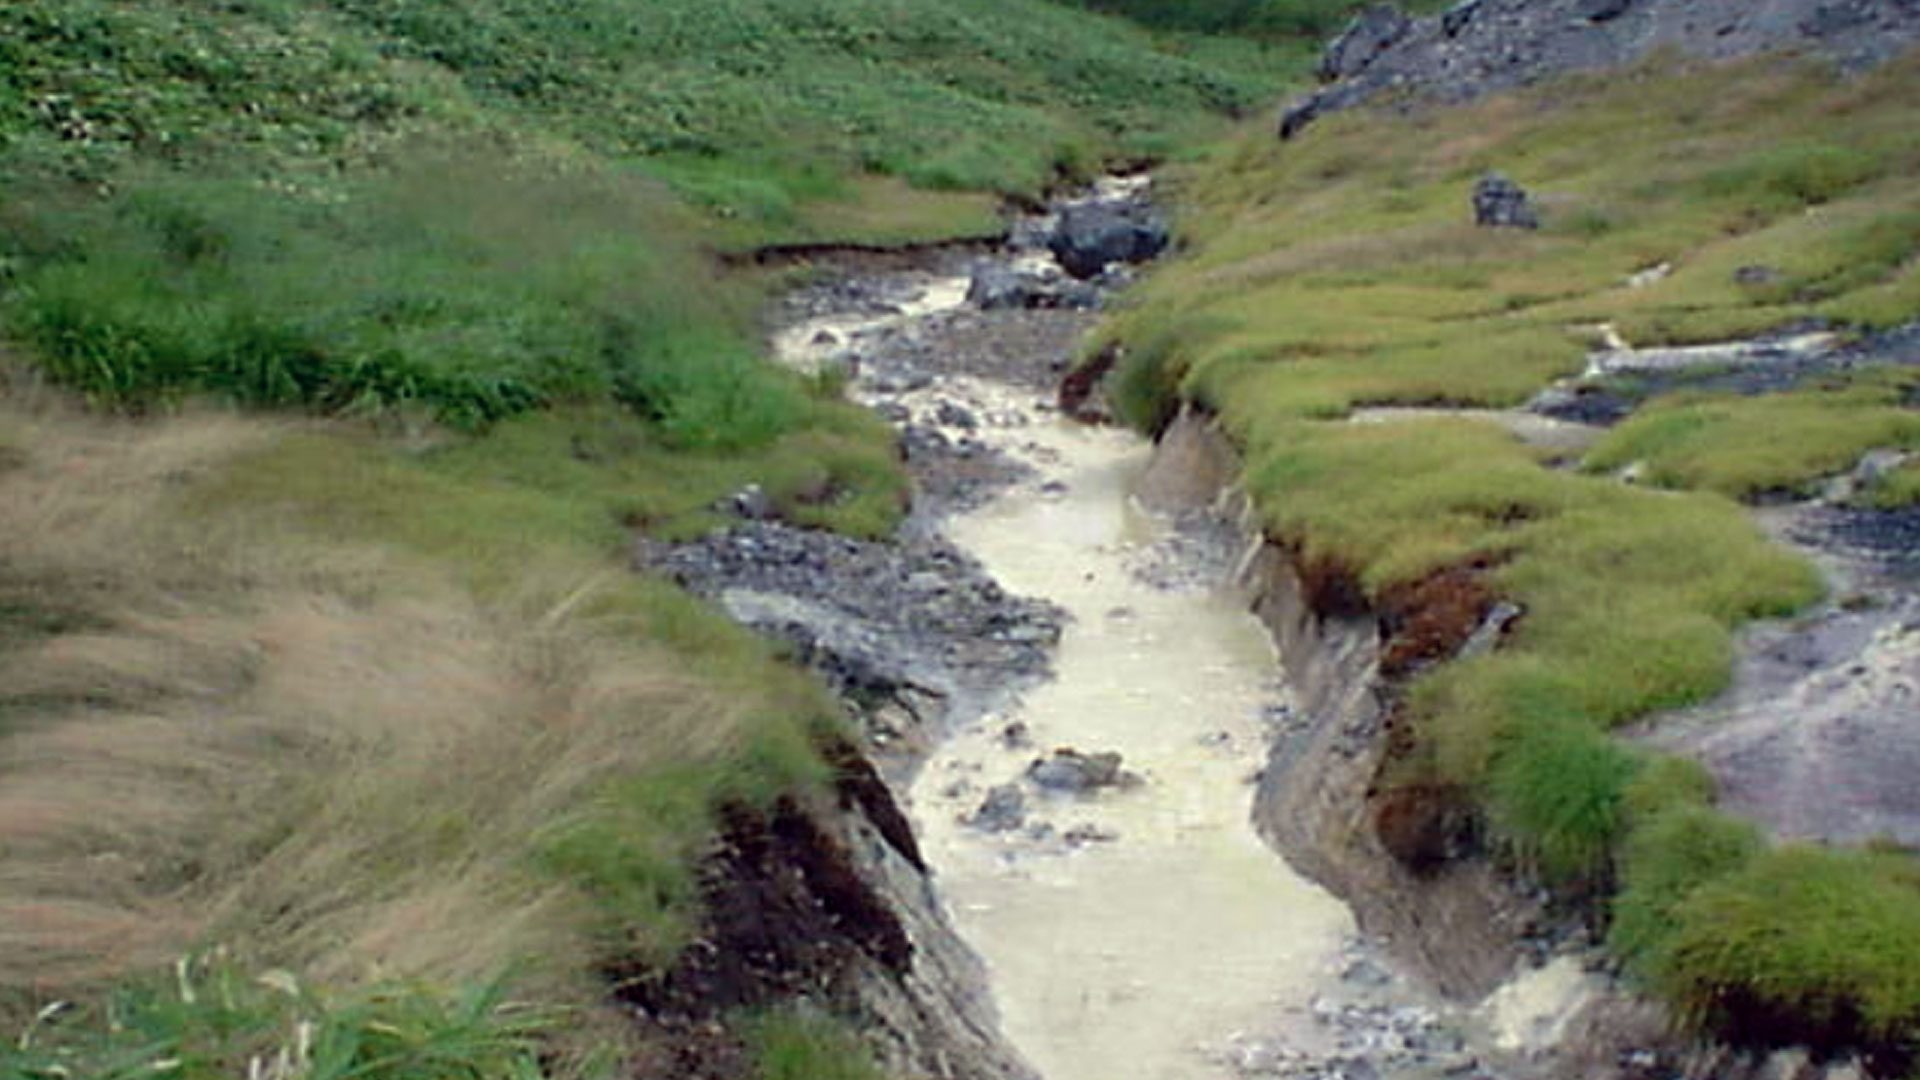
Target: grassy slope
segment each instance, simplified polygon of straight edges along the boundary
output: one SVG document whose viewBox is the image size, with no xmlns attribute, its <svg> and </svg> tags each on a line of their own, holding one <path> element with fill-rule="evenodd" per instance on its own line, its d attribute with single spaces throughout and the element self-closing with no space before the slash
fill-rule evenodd
<svg viewBox="0 0 1920 1080">
<path fill-rule="evenodd" d="M 717 803 L 821 783 L 811 741 L 839 719 L 815 684 L 678 591 L 626 571 L 629 530 L 676 536 L 712 526 L 717 498 L 757 481 L 791 520 L 877 536 L 897 521 L 905 490 L 885 427 L 758 359 L 753 318 L 764 284 L 718 275 L 705 252 L 783 240 L 894 242 L 978 233 L 995 225 L 998 202 L 1116 158 L 1169 153 L 1273 92 L 1274 59 L 1245 43 L 1153 41 L 1140 29 L 1031 0 L 570 0 L 565 4 L 500 0 L 0 0 L 0 320 L 10 346 L 0 420 L 0 1026 L 0 1077 L 145 1075 L 171 1059 L 185 1077 L 238 1075 L 309 1043 L 310 1076 L 464 1077 L 572 1073 L 619 1056 L 625 1027 L 600 1009 L 602 969 L 672 955 L 698 914 L 690 873 Z M 861 1076 L 829 1021 L 776 1015 L 742 1022 L 741 1035 L 770 1077 Z M 403 980 L 488 986 L 504 972 L 537 1012 L 504 1011 L 498 994 L 448 998 Z M 76 388 L 115 417 L 78 412 L 40 376 Z M 224 955 L 148 980 L 183 951 L 219 947 Z M 88 1004 L 32 1022 L 45 1001 L 77 994 Z"/>
<path fill-rule="evenodd" d="M 0 5 L 0 38 L 8 79 L 0 88 L 0 130 L 12 137 L 11 156 L 102 177 L 131 155 L 193 163 L 241 157 L 320 180 L 333 168 L 381 160 L 411 136 L 462 137 L 565 153 L 584 152 L 670 176 L 689 194 L 768 228 L 805 231 L 793 203 L 845 193 L 845 177 L 864 170 L 902 177 L 922 186 L 1034 192 L 1061 172 L 1089 169 L 1105 154 L 1156 153 L 1192 139 L 1197 116 L 1252 108 L 1274 91 L 1274 68 L 1254 54 L 1213 51 L 1205 67 L 1157 46 L 1141 31 L 1035 0 L 867 0 L 827 5 L 808 0 L 582 0 L 566 4 L 471 0 L 260 0 L 218 6 L 181 0 L 140 6 L 93 0 L 8 0 Z"/>
<path fill-rule="evenodd" d="M 1854 81 L 1769 60 L 1680 74 L 1649 67 L 1437 113 L 1336 115 L 1289 145 L 1253 132 L 1188 178 L 1187 255 L 1154 277 L 1109 332 L 1126 346 L 1115 388 L 1130 418 L 1151 427 L 1184 398 L 1212 407 L 1246 450 L 1245 481 L 1274 531 L 1377 595 L 1446 567 L 1467 566 L 1528 611 L 1505 648 L 1419 677 L 1407 707 L 1419 741 L 1394 780 L 1461 785 L 1476 794 L 1499 838 L 1547 879 L 1589 888 L 1623 881 L 1616 942 L 1637 968 L 1701 1021 L 1756 1025 L 1798 1016 L 1780 1032 L 1909 1044 L 1920 1030 L 1920 989 L 1904 970 L 1874 958 L 1920 954 L 1920 891 L 1905 857 L 1771 849 L 1712 811 L 1710 783 L 1609 740 L 1607 730 L 1656 710 L 1702 700 L 1726 685 L 1735 627 L 1748 618 L 1794 612 L 1821 594 L 1814 571 L 1764 542 L 1733 498 L 1806 487 L 1874 446 L 1920 441 L 1911 374 L 1856 376 L 1769 400 L 1682 399 L 1658 404 L 1602 441 L 1578 472 L 1560 469 L 1497 429 L 1460 419 L 1350 426 L 1342 420 L 1357 405 L 1515 406 L 1555 377 L 1577 373 L 1603 322 L 1636 344 L 1714 340 L 1819 316 L 1865 330 L 1920 316 L 1920 228 L 1912 178 L 1920 168 L 1920 67 L 1910 60 Z M 1538 233 L 1475 229 L 1467 200 L 1474 178 L 1497 167 L 1536 192 L 1546 224 Z M 1597 476 L 1631 460 L 1665 493 Z M 1777 271 L 1765 287 L 1738 285 L 1732 272 L 1757 263 Z M 1625 285 L 1630 274 L 1665 261 L 1672 275 L 1641 289 Z"/>
</svg>

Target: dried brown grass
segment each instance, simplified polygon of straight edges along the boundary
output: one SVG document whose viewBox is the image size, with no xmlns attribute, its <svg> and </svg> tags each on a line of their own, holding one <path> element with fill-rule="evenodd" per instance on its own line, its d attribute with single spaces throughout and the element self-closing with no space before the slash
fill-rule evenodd
<svg viewBox="0 0 1920 1080">
<path fill-rule="evenodd" d="M 0 803 L 0 1004 L 110 979 L 208 943 L 228 944 L 333 980 L 376 976 L 489 977 L 514 964 L 528 979 L 591 997 L 586 902 L 566 883 L 536 872 L 529 856 L 539 837 L 611 779 L 669 761 L 711 760 L 741 739 L 755 700 L 721 693 L 677 661 L 592 613 L 604 570 L 578 567 L 533 574 L 505 597 L 481 601 L 452 574 L 389 549 L 318 542 L 287 523 L 239 514 L 194 520 L 181 493 L 296 429 L 294 424 L 206 412 L 142 422 L 108 420 L 0 399 L 0 444 L 16 450 L 0 476 Z"/>
</svg>

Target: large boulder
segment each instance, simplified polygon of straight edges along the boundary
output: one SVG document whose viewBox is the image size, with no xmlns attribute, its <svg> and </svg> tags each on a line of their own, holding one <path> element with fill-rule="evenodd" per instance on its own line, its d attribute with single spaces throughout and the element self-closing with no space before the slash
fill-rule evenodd
<svg viewBox="0 0 1920 1080">
<path fill-rule="evenodd" d="M 1136 263 L 1150 260 L 1165 250 L 1169 241 L 1168 227 L 1150 209 L 1138 203 L 1116 203 L 1096 202 L 1067 207 L 1061 214 L 1058 225 L 1049 241 L 1049 249 L 1065 270 L 1075 277 L 1085 279 L 1096 277 L 1111 263 Z"/>
<path fill-rule="evenodd" d="M 1319 76 L 1323 81 L 1331 82 L 1350 77 L 1363 70 L 1381 54 L 1405 37 L 1413 25 L 1413 21 L 1390 2 L 1370 5 L 1358 13 L 1347 26 L 1326 48 L 1319 69 Z"/>
<path fill-rule="evenodd" d="M 1528 194 L 1519 185 L 1500 173 L 1488 173 L 1477 182 L 1472 195 L 1472 201 L 1476 224 L 1485 227 L 1497 227 L 1538 229 L 1539 221 Z"/>
</svg>

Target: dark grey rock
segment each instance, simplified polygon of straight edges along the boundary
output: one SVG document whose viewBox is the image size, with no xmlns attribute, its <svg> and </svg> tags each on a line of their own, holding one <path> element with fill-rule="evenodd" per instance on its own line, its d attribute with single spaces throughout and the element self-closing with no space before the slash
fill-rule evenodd
<svg viewBox="0 0 1920 1080">
<path fill-rule="evenodd" d="M 1799 23 L 1800 32 L 1812 38 L 1825 38 L 1849 31 L 1870 27 L 1875 22 L 1875 4 L 1861 0 L 1843 0 L 1843 2 L 1821 3 Z"/>
<path fill-rule="evenodd" d="M 1362 9 L 1326 47 L 1318 72 L 1322 81 L 1331 82 L 1357 75 L 1380 55 L 1406 35 L 1413 25 L 1412 20 L 1392 3 L 1377 3 Z"/>
<path fill-rule="evenodd" d="M 985 310 L 1054 306 L 1053 301 L 1057 294 L 1044 279 L 1017 270 L 1002 262 L 986 262 L 977 267 L 972 274 L 966 299 L 972 306 Z"/>
<path fill-rule="evenodd" d="M 1122 756 L 1114 751 L 1086 754 L 1070 748 L 1055 750 L 1050 757 L 1036 760 L 1029 766 L 1026 775 L 1033 782 L 1044 789 L 1074 793 L 1082 793 L 1139 782 L 1138 777 L 1122 769 Z"/>
<path fill-rule="evenodd" d="M 1538 229 L 1539 221 L 1529 196 L 1519 185 L 1500 173 L 1490 173 L 1480 178 L 1472 192 L 1472 204 L 1476 224 L 1485 227 L 1502 227 L 1528 229 Z"/>
<path fill-rule="evenodd" d="M 943 400 L 935 407 L 935 421 L 942 425 L 971 431 L 979 428 L 980 422 L 977 416 L 969 409 L 951 400 Z"/>
<path fill-rule="evenodd" d="M 1576 12 L 1579 17 L 1593 23 L 1606 22 L 1625 14 L 1635 0 L 1582 0 Z"/>
<path fill-rule="evenodd" d="M 1017 830 L 1026 823 L 1026 805 L 1025 794 L 1017 784 L 1003 784 L 990 789 L 982 803 L 965 821 L 971 827 L 988 832 L 1005 832 Z"/>
<path fill-rule="evenodd" d="M 1441 19 L 1442 34 L 1449 39 L 1456 37 L 1472 21 L 1481 5 L 1482 0 L 1462 0 L 1443 12 Z"/>
<path fill-rule="evenodd" d="M 1461 102 L 1513 87 L 1535 84 L 1559 74 L 1620 68 L 1662 51 L 1712 61 L 1781 50 L 1812 52 L 1837 62 L 1845 70 L 1858 70 L 1898 57 L 1920 40 L 1920 5 L 1910 0 L 1466 0 L 1440 13 L 1403 23 L 1388 12 L 1369 9 L 1327 47 L 1321 74 L 1333 80 L 1284 108 L 1278 130 L 1282 139 L 1292 139 L 1320 116 L 1386 96 L 1403 101 Z"/>
<path fill-rule="evenodd" d="M 1150 260 L 1166 249 L 1170 238 L 1165 224 L 1149 209 L 1134 203 L 1097 202 L 1071 206 L 1062 212 L 1058 227 L 1049 242 L 1049 249 L 1067 272 L 1077 278 L 1087 279 L 1097 276 L 1111 263 L 1136 263 Z"/>
<path fill-rule="evenodd" d="M 1731 277 L 1737 285 L 1752 287 L 1768 286 L 1778 283 L 1782 277 L 1781 272 L 1772 267 L 1761 265 L 1745 265 L 1736 269 Z"/>
<path fill-rule="evenodd" d="M 1048 670 L 1051 643 L 1057 639 L 1063 615 L 1051 605 L 1006 595 L 976 562 L 943 541 L 871 542 L 770 522 L 745 522 L 685 544 L 642 543 L 636 550 L 637 561 L 716 601 L 734 618 L 784 642 L 799 661 L 817 669 L 853 700 L 883 701 L 910 692 L 952 701 L 957 695 L 988 700 Z"/>
<path fill-rule="evenodd" d="M 1109 843 L 1118 841 L 1120 836 L 1119 832 L 1090 823 L 1073 826 L 1064 833 L 1062 838 L 1067 845 L 1074 847 L 1081 847 L 1096 843 Z"/>
</svg>

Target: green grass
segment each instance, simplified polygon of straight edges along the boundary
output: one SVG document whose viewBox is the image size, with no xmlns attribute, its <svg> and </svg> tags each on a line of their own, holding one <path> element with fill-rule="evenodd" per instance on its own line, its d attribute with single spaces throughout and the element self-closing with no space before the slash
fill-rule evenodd
<svg viewBox="0 0 1920 1080">
<path fill-rule="evenodd" d="M 1674 923 L 1654 980 L 1673 1001 L 1702 1021 L 1724 1025 L 1780 1025 L 1776 1035 L 1832 1042 L 1863 1038 L 1911 1049 L 1914 1032 L 1920 1029 L 1920 975 L 1909 961 L 1920 938 L 1920 872 L 1909 855 L 1787 847 L 1752 857 L 1732 873 L 1701 885 L 1673 908 Z"/>
<path fill-rule="evenodd" d="M 151 978 L 119 990 L 106 999 L 51 1006 L 24 1030 L 0 1043 L 0 1077 L 10 1080 L 85 1077 L 89 1080 L 125 1080 L 162 1075 L 191 1080 L 226 1080 L 240 1076 L 299 1076 L 319 1080 L 540 1080 L 547 1075 L 540 1063 L 538 1037 L 555 1020 L 504 1001 L 498 985 L 484 986 L 454 998 L 422 985 L 373 986 L 341 999 L 320 998 L 283 970 L 252 977 L 222 958 L 182 958 L 170 977 Z"/>
<path fill-rule="evenodd" d="M 882 1080 L 882 1072 L 848 1026 L 840 1020 L 812 1012 L 790 1009 L 749 1018 L 744 1026 L 749 1052 L 752 1057 L 755 1080 Z"/>
<path fill-rule="evenodd" d="M 9 0 L 0 6 L 7 93 L 0 101 L 1 167 L 57 168 L 92 179 L 111 178 L 128 160 L 165 160 L 197 168 L 238 158 L 321 183 L 334 167 L 373 164 L 420 136 L 493 139 L 619 161 L 643 159 L 696 200 L 759 221 L 769 236 L 795 224 L 795 204 L 831 194 L 835 180 L 867 171 L 905 178 L 919 186 L 1034 192 L 1057 175 L 1084 173 L 1106 155 L 1131 155 L 1195 139 L 1197 118 L 1252 110 L 1273 95 L 1292 61 L 1245 49 L 1219 51 L 1201 65 L 1132 26 L 1038 0 L 820 4 L 814 0 L 588 1 L 558 7 L 487 1 L 291 0 L 211 7 L 178 0 L 134 6 L 91 0 Z"/>
<path fill-rule="evenodd" d="M 1681 395 L 1658 401 L 1611 431 L 1582 461 L 1584 469 L 1607 471 L 1638 464 L 1644 481 L 1661 487 L 1714 491 L 1743 500 L 1773 494 L 1811 495 L 1822 479 L 1849 469 L 1865 451 L 1878 447 L 1920 446 L 1920 414 L 1900 404 L 1909 387 L 1920 383 L 1920 375 L 1899 373 L 1853 380 L 1833 379 L 1830 386 L 1760 397 Z"/>
<path fill-rule="evenodd" d="M 1072 0 L 1088 9 L 1118 13 L 1150 27 L 1216 34 L 1235 34 L 1266 38 L 1296 38 L 1315 43 L 1338 32 L 1354 11 L 1365 5 L 1350 0 Z M 1444 0 L 1416 0 L 1398 6 L 1413 13 L 1432 11 L 1445 7 Z"/>
<path fill-rule="evenodd" d="M 757 360 L 747 331 L 751 292 L 720 282 L 674 229 L 676 212 L 664 188 L 615 174 L 495 171 L 445 191 L 440 175 L 474 165 L 451 161 L 442 166 L 345 187 L 335 202 L 299 203 L 243 184 L 168 179 L 130 186 L 113 201 L 68 209 L 51 199 L 15 207 L 15 248 L 23 267 L 4 314 L 52 375 L 106 405 L 142 407 L 190 393 L 213 393 L 250 406 L 304 406 L 328 412 L 375 412 L 415 408 L 452 427 L 477 428 L 520 412 L 570 402 L 619 400 L 672 444 L 694 449 L 764 444 L 790 425 L 800 409 L 798 390 Z"/>
<path fill-rule="evenodd" d="M 1413 739 L 1382 782 L 1463 785 L 1476 794 L 1492 840 L 1534 876 L 1595 904 L 1613 888 L 1611 942 L 1632 968 L 1699 1022 L 1751 1039 L 1773 1018 L 1794 1036 L 1885 1043 L 1913 1030 L 1913 979 L 1892 960 L 1920 949 L 1911 859 L 1895 855 L 1765 850 L 1755 831 L 1712 810 L 1712 785 L 1695 766 L 1628 749 L 1608 734 L 1623 724 L 1707 699 L 1727 686 L 1740 624 L 1799 611 L 1823 595 L 1815 569 L 1766 540 L 1739 500 L 1810 489 L 1872 448 L 1915 444 L 1910 373 L 1866 372 L 1763 398 L 1689 395 L 1660 399 L 1603 438 L 1573 472 L 1494 425 L 1457 418 L 1348 423 L 1360 406 L 1511 407 L 1582 366 L 1607 324 L 1637 346 L 1722 340 L 1810 319 L 1836 320 L 1843 335 L 1920 318 L 1914 271 L 1920 224 L 1909 178 L 1920 165 L 1920 139 L 1908 119 L 1920 101 L 1920 66 L 1911 58 L 1847 83 L 1773 60 L 1682 71 L 1650 65 L 1432 113 L 1339 113 L 1283 147 L 1263 128 L 1182 173 L 1184 255 L 1151 277 L 1090 348 L 1121 350 L 1112 389 L 1122 415 L 1153 431 L 1189 402 L 1215 415 L 1243 452 L 1243 481 L 1270 535 L 1291 545 L 1314 573 L 1344 576 L 1376 599 L 1440 571 L 1465 568 L 1524 611 L 1498 650 L 1421 673 L 1401 705 Z M 1467 199 L 1475 177 L 1497 168 L 1534 191 L 1545 223 L 1536 233 L 1473 228 Z M 1915 490 L 1899 469 L 1862 497 L 1899 504 Z M 1637 289 L 1628 276 L 1662 262 L 1671 273 Z M 1608 474 L 1637 461 L 1644 485 L 1624 485 Z M 1773 271 L 1756 285 L 1735 278 L 1748 265 Z M 1828 914 L 1819 905 L 1842 888 L 1850 897 Z"/>
</svg>

